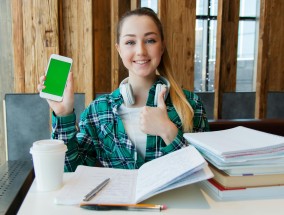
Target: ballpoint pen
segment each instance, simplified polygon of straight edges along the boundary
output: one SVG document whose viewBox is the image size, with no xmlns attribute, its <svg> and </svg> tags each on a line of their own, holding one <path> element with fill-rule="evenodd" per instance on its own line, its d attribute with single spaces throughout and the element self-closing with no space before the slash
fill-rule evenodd
<svg viewBox="0 0 284 215">
<path fill-rule="evenodd" d="M 159 211 L 164 210 L 168 207 L 165 205 L 146 204 L 95 204 L 81 203 L 80 206 L 82 208 L 92 210 L 129 210 L 134 211 L 132 210 L 145 211 Z"/>
<path fill-rule="evenodd" d="M 102 191 L 102 188 L 104 188 L 110 180 L 110 178 L 108 178 L 105 180 L 92 190 L 84 197 L 83 201 L 88 201 L 94 197 L 101 189 Z"/>
</svg>

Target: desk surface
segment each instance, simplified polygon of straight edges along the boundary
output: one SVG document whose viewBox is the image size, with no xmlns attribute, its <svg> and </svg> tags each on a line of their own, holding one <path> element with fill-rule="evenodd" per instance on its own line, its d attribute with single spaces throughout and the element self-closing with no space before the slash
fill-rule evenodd
<svg viewBox="0 0 284 215">
<path fill-rule="evenodd" d="M 145 203 L 160 204 L 166 204 L 169 208 L 166 210 L 161 212 L 127 211 L 104 211 L 100 212 L 83 209 L 78 206 L 69 206 L 57 205 L 53 203 L 54 198 L 59 191 L 45 192 L 38 192 L 36 189 L 36 179 L 30 189 L 18 213 L 18 214 L 23 215 L 41 214 L 42 215 L 73 214 L 102 214 L 106 215 L 113 214 L 121 215 L 130 214 L 168 214 L 205 215 L 209 214 L 212 215 L 216 214 L 221 215 L 253 214 L 264 215 L 271 214 L 275 215 L 280 214 L 282 215 L 284 210 L 284 199 L 247 200 L 239 201 L 216 201 L 209 196 L 202 190 L 201 190 L 197 184 L 187 186 L 163 193 L 146 200 Z M 64 184 L 72 177 L 72 173 L 64 173 Z"/>
</svg>

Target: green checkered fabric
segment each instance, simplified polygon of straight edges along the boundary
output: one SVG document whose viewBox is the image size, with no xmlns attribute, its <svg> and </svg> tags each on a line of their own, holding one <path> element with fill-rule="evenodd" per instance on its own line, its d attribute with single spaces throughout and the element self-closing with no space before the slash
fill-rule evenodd
<svg viewBox="0 0 284 215">
<path fill-rule="evenodd" d="M 58 117 L 53 114 L 52 119 L 52 125 L 53 129 L 52 134 L 52 139 L 60 139 L 64 141 L 68 149 L 66 153 L 65 166 L 65 171 L 74 171 L 78 165 L 94 166 L 98 160 L 104 167 L 130 169 L 136 169 L 142 166 L 144 163 L 179 149 L 188 145 L 183 136 L 182 125 L 179 117 L 171 101 L 170 96 L 168 96 L 165 102 L 167 107 L 168 115 L 171 121 L 175 123 L 178 129 L 178 133 L 174 140 L 170 144 L 166 145 L 161 137 L 155 136 L 147 135 L 146 155 L 144 160 L 138 153 L 137 161 L 134 160 L 135 146 L 128 137 L 121 119 L 118 113 L 118 109 L 124 101 L 118 88 L 113 93 L 102 96 L 92 102 L 81 115 L 79 127 L 76 126 L 76 117 L 74 113 L 68 116 L 62 117 Z M 204 107 L 197 95 L 191 92 L 184 90 L 186 96 L 194 111 L 193 128 L 193 132 L 199 132 L 208 131 L 209 127 Z M 151 87 L 146 105 L 154 107 L 154 98 L 156 85 L 162 81 L 157 79 L 157 82 Z"/>
</svg>

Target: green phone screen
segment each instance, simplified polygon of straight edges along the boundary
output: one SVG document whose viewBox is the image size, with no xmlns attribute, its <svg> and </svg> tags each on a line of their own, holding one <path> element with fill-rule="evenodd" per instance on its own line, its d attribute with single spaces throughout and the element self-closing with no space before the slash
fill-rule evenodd
<svg viewBox="0 0 284 215">
<path fill-rule="evenodd" d="M 66 62 L 54 59 L 51 59 L 50 61 L 48 70 L 46 74 L 46 79 L 44 83 L 44 84 L 46 88 L 42 90 L 42 92 L 55 95 L 58 96 L 62 96 L 63 94 L 66 83 L 66 82 L 71 65 L 71 63 Z"/>
</svg>

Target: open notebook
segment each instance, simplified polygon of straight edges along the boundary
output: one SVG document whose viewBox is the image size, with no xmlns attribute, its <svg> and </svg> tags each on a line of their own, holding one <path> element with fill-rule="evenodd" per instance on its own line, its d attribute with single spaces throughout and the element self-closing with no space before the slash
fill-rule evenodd
<svg viewBox="0 0 284 215">
<path fill-rule="evenodd" d="M 78 204 L 82 202 L 85 195 L 100 183 L 107 178 L 110 178 L 110 182 L 88 203 L 124 203 L 128 204 L 140 202 L 159 193 L 207 179 L 214 176 L 208 167 L 206 161 L 194 147 L 189 146 L 146 163 L 139 170 L 132 170 L 105 168 L 80 166 L 79 165 L 75 172 L 75 176 L 63 187 L 59 194 L 55 199 L 55 204 Z"/>
</svg>

